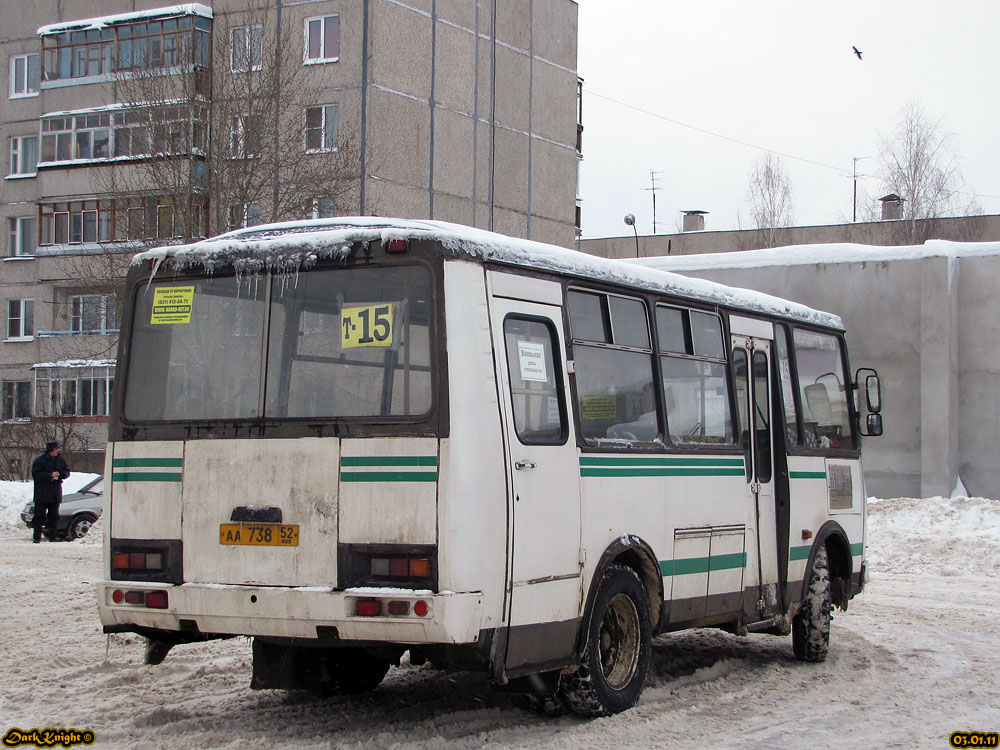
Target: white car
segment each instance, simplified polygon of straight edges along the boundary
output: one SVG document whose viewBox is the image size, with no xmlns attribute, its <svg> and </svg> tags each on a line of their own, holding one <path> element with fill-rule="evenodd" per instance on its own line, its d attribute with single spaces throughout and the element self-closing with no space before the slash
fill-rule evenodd
<svg viewBox="0 0 1000 750">
<path fill-rule="evenodd" d="M 80 538 L 86 535 L 94 522 L 103 514 L 103 476 L 99 476 L 76 492 L 65 495 L 62 499 L 57 527 L 57 538 L 72 540 Z M 21 518 L 30 529 L 34 515 L 34 502 L 29 502 L 22 511 Z"/>
</svg>

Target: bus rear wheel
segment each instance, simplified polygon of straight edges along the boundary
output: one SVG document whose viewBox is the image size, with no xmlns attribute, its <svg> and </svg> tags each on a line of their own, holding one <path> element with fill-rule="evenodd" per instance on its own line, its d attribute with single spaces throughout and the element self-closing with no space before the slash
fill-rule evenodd
<svg viewBox="0 0 1000 750">
<path fill-rule="evenodd" d="M 388 660 L 376 657 L 363 648 L 339 648 L 327 650 L 322 659 L 322 675 L 318 692 L 325 695 L 353 695 L 372 691 L 380 684 L 388 671 L 390 664 Z"/>
<path fill-rule="evenodd" d="M 635 705 L 643 689 L 651 654 L 651 615 L 647 593 L 637 574 L 628 566 L 613 564 L 604 572 L 596 597 L 588 626 L 585 651 L 578 668 L 562 677 L 560 691 L 566 702 L 576 713 L 587 716 L 605 716 L 620 712 Z"/>
<path fill-rule="evenodd" d="M 823 662 L 828 655 L 832 604 L 828 552 L 822 544 L 817 550 L 810 570 L 807 590 L 798 613 L 792 619 L 792 635 L 793 651 L 796 659 L 812 662 Z"/>
</svg>

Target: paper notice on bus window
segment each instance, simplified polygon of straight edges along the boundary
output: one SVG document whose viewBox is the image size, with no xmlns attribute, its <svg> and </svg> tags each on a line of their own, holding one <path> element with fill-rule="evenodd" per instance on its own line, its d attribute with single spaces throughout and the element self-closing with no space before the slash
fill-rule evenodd
<svg viewBox="0 0 1000 750">
<path fill-rule="evenodd" d="M 582 398 L 582 416 L 584 420 L 613 420 L 617 418 L 617 401 L 615 395 L 597 394 L 592 395 L 584 395 Z"/>
<path fill-rule="evenodd" d="M 543 344 L 524 341 L 517 341 L 521 380 L 523 381 L 544 382 L 548 381 Z"/>
<path fill-rule="evenodd" d="M 342 348 L 371 347 L 392 347 L 395 304 L 383 303 L 381 304 L 344 306 L 341 315 Z"/>
<path fill-rule="evenodd" d="M 159 287 L 154 290 L 154 298 L 150 323 L 174 325 L 181 324 L 190 324 L 193 305 L 194 289 L 193 285 L 183 287 Z"/>
</svg>

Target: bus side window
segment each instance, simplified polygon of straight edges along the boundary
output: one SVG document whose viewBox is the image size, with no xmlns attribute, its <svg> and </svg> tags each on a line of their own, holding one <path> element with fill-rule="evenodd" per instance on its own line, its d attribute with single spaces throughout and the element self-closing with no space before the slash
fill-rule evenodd
<svg viewBox="0 0 1000 750">
<path fill-rule="evenodd" d="M 576 373 L 577 405 L 581 432 L 587 442 L 624 447 L 633 442 L 652 442 L 661 434 L 655 399 L 652 357 L 646 308 L 642 300 L 573 290 L 568 293 L 568 306 Z"/>
<path fill-rule="evenodd" d="M 848 406 L 845 370 L 839 339 L 833 335 L 796 328 L 793 335 L 796 371 L 798 376 L 802 424 L 803 443 L 805 447 L 821 449 L 853 449 L 855 444 Z"/>
<path fill-rule="evenodd" d="M 553 354 L 556 349 L 556 338 L 550 323 L 535 319 L 509 317 L 504 322 L 509 379 L 515 428 L 518 438 L 522 444 L 564 444 L 568 436 L 566 415 L 562 389 L 561 370 L 557 368 Z"/>
<path fill-rule="evenodd" d="M 716 314 L 657 305 L 656 310 L 657 337 L 663 381 L 662 385 L 668 433 L 671 441 L 676 444 L 732 444 L 734 440 L 733 421 L 730 412 L 729 387 L 721 320 Z"/>
<path fill-rule="evenodd" d="M 788 338 L 789 334 L 787 326 L 778 324 L 776 328 L 776 341 L 777 361 L 785 419 L 786 433 L 786 443 L 791 446 L 801 445 L 798 417 L 798 409 L 793 381 L 792 365 Z"/>
</svg>

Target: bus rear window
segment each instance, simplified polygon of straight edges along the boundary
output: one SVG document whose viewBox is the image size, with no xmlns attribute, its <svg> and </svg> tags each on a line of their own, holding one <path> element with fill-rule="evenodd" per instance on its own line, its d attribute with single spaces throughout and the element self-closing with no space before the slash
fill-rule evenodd
<svg viewBox="0 0 1000 750">
<path fill-rule="evenodd" d="M 218 277 L 155 283 L 137 291 L 123 414 L 128 421 L 159 421 L 395 417 L 424 415 L 431 409 L 430 278 L 423 266 L 319 270 L 269 279 Z M 270 283 L 270 305 L 265 291 Z"/>
</svg>

